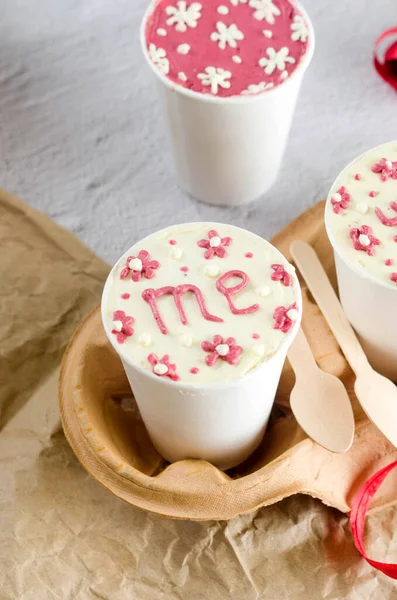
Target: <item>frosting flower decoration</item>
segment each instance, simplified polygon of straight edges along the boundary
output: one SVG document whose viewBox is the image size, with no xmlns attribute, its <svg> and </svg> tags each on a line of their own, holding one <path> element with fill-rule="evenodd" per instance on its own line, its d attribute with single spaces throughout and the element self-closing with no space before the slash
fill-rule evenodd
<svg viewBox="0 0 397 600">
<path fill-rule="evenodd" d="M 380 208 L 376 207 L 374 212 L 383 225 L 390 227 L 395 226 L 397 226 L 397 217 L 391 218 L 386 217 L 386 216 Z M 390 202 L 390 207 L 393 211 L 397 212 L 397 202 Z"/>
<path fill-rule="evenodd" d="M 210 37 L 211 41 L 217 42 L 220 49 L 224 50 L 228 44 L 232 48 L 237 48 L 237 41 L 244 39 L 244 34 L 239 30 L 235 24 L 230 25 L 229 27 L 222 22 L 217 22 L 216 24 L 217 32 L 213 32 Z"/>
<path fill-rule="evenodd" d="M 237 365 L 244 348 L 236 344 L 236 340 L 232 337 L 228 337 L 225 341 L 221 335 L 215 335 L 213 338 L 213 342 L 205 341 L 202 342 L 201 346 L 204 351 L 210 353 L 205 360 L 206 364 L 210 367 L 214 365 L 219 358 L 227 362 L 231 365 Z"/>
<path fill-rule="evenodd" d="M 393 272 L 395 273 L 391 273 L 390 278 L 391 281 L 395 283 L 397 283 L 397 273 Z"/>
<path fill-rule="evenodd" d="M 292 278 L 291 274 L 287 272 L 282 264 L 272 264 L 271 267 L 273 269 L 273 273 L 271 275 L 271 279 L 274 281 L 281 281 L 285 287 L 288 287 L 292 285 Z"/>
<path fill-rule="evenodd" d="M 296 302 L 294 302 L 291 306 L 287 307 L 282 306 L 278 306 L 275 310 L 273 314 L 274 324 L 272 329 L 280 330 L 284 333 L 288 333 L 291 329 L 299 314 Z"/>
<path fill-rule="evenodd" d="M 127 316 L 124 311 L 118 310 L 113 313 L 113 325 L 112 334 L 116 335 L 117 341 L 121 344 L 125 342 L 126 338 L 131 336 L 134 334 L 134 330 L 132 326 L 134 322 L 134 318 L 131 316 Z"/>
<path fill-rule="evenodd" d="M 286 67 L 286 63 L 294 64 L 296 61 L 293 57 L 289 56 L 289 51 L 288 47 L 282 47 L 278 52 L 273 48 L 268 48 L 266 51 L 268 57 L 264 57 L 260 58 L 258 63 L 260 67 L 264 67 L 264 72 L 269 75 L 270 75 L 277 69 L 283 72 Z"/>
<path fill-rule="evenodd" d="M 250 84 L 247 89 L 243 90 L 241 93 L 243 95 L 255 95 L 262 92 L 272 88 L 274 87 L 274 83 L 270 82 L 268 83 L 262 82 L 258 84 Z"/>
<path fill-rule="evenodd" d="M 147 356 L 148 361 L 152 367 L 152 372 L 156 375 L 160 377 L 167 377 L 173 381 L 177 381 L 180 379 L 176 372 L 176 365 L 170 363 L 169 355 L 164 355 L 163 358 L 159 359 L 156 354 L 152 353 Z"/>
<path fill-rule="evenodd" d="M 226 247 L 230 246 L 232 242 L 232 238 L 228 237 L 220 238 L 218 234 L 215 230 L 208 231 L 208 239 L 203 239 L 196 243 L 198 246 L 207 250 L 204 254 L 205 259 L 210 259 L 216 256 L 220 258 L 227 256 Z"/>
<path fill-rule="evenodd" d="M 166 8 L 166 12 L 169 17 L 166 22 L 167 25 L 175 25 L 175 29 L 180 32 L 186 32 L 188 27 L 193 28 L 197 27 L 197 22 L 201 17 L 202 3 L 194 2 L 188 6 L 186 0 L 181 0 L 177 2 L 177 7 L 169 6 Z"/>
<path fill-rule="evenodd" d="M 149 54 L 152 61 L 158 68 L 160 71 L 166 75 L 169 73 L 170 68 L 169 61 L 166 55 L 166 51 L 161 48 L 157 48 L 155 44 L 151 43 L 149 47 Z"/>
<path fill-rule="evenodd" d="M 334 214 L 339 214 L 343 210 L 348 210 L 351 197 L 344 186 L 341 186 L 331 197 L 331 203 L 333 207 Z"/>
<path fill-rule="evenodd" d="M 390 160 L 385 159 L 387 158 L 382 158 L 379 162 L 375 163 L 372 168 L 372 172 L 380 174 L 381 181 L 386 181 L 390 178 L 397 179 L 397 161 L 393 162 Z"/>
<path fill-rule="evenodd" d="M 306 42 L 309 35 L 309 31 L 304 19 L 302 15 L 296 15 L 291 26 L 292 33 L 291 38 L 292 41 L 297 41 Z"/>
<path fill-rule="evenodd" d="M 227 80 L 231 79 L 232 73 L 229 71 L 221 68 L 217 68 L 213 66 L 209 66 L 205 68 L 205 73 L 200 73 L 196 76 L 202 81 L 202 85 L 206 87 L 211 86 L 211 92 L 213 95 L 217 95 L 219 87 L 225 89 L 229 89 L 231 86 L 231 82 Z"/>
<path fill-rule="evenodd" d="M 275 17 L 281 15 L 280 9 L 274 4 L 273 0 L 249 0 L 249 6 L 256 9 L 253 15 L 254 18 L 258 20 L 266 20 L 270 24 L 275 24 Z"/>
<path fill-rule="evenodd" d="M 128 257 L 125 266 L 121 272 L 120 279 L 126 279 L 131 273 L 131 279 L 135 282 L 139 282 L 143 276 L 147 279 L 152 279 L 154 276 L 154 271 L 159 268 L 160 264 L 157 260 L 151 260 L 149 253 L 145 250 L 141 250 L 137 257 L 131 256 Z"/>
<path fill-rule="evenodd" d="M 376 251 L 375 246 L 381 245 L 381 241 L 372 235 L 372 228 L 366 225 L 362 225 L 361 228 L 354 228 L 350 230 L 349 235 L 353 242 L 353 247 L 357 250 L 366 252 L 370 256 L 375 255 Z"/>
</svg>

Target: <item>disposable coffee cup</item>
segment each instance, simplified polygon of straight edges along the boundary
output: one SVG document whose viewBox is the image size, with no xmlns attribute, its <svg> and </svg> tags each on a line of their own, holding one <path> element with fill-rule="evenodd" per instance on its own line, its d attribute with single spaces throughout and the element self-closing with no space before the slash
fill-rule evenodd
<svg viewBox="0 0 397 600">
<path fill-rule="evenodd" d="M 154 446 L 170 462 L 191 458 L 207 460 L 222 469 L 231 468 L 246 459 L 257 447 L 265 432 L 286 354 L 299 328 L 302 304 L 300 288 L 294 269 L 273 246 L 258 236 L 239 228 L 221 224 L 205 223 L 193 223 L 174 226 L 151 235 L 129 249 L 112 269 L 105 286 L 102 299 L 102 320 L 108 339 L 120 357 L 141 415 Z"/>
<path fill-rule="evenodd" d="M 363 154 L 348 165 L 336 179 L 328 196 L 325 213 L 326 230 L 334 251 L 340 299 L 345 312 L 356 332 L 371 364 L 377 371 L 397 382 L 397 322 L 394 318 L 397 300 L 397 142 L 391 142 L 374 148 Z"/>
<path fill-rule="evenodd" d="M 272 187 L 278 175 L 303 77 L 312 59 L 314 48 L 314 31 L 308 15 L 299 4 L 288 0 L 275 0 L 274 7 L 278 14 L 259 20 L 252 15 L 264 15 L 253 7 L 258 4 L 258 0 L 240 4 L 226 0 L 222 3 L 211 0 L 202 3 L 202 18 L 210 10 L 214 11 L 212 28 L 216 37 L 219 25 L 245 29 L 244 40 L 234 40 L 236 48 L 227 45 L 221 51 L 207 33 L 202 40 L 200 48 L 207 47 L 212 54 L 205 60 L 197 50 L 198 41 L 192 42 L 189 35 L 198 33 L 201 26 L 200 18 L 194 22 L 197 26 L 175 33 L 175 25 L 167 25 L 172 16 L 156 25 L 153 42 L 148 41 L 148 25 L 156 18 L 159 2 L 152 3 L 143 20 L 141 30 L 141 44 L 143 53 L 156 78 L 170 135 L 177 175 L 181 186 L 188 194 L 205 203 L 230 206 L 245 205 L 259 198 Z M 231 86 L 226 90 L 219 86 L 216 95 L 203 86 L 201 91 L 196 91 L 206 73 L 207 64 L 211 68 L 231 69 Z M 277 61 L 280 68 L 262 62 L 271 60 L 269 53 L 286 51 L 293 52 L 303 44 L 305 52 L 294 63 Z M 185 65 L 188 58 L 192 56 L 191 76 L 180 70 L 176 77 L 172 71 L 173 55 Z M 174 47 L 188 49 L 187 54 L 177 55 Z M 255 58 L 251 54 L 250 46 L 256 50 Z M 236 84 L 235 96 L 233 92 L 234 80 Z M 264 73 L 274 68 L 271 74 Z M 204 27 L 208 27 L 207 16 Z M 250 57 L 245 60 L 246 51 Z M 259 60 L 265 67 L 259 67 Z M 244 77 L 250 71 L 253 75 Z M 247 26 L 247 18 L 252 20 Z"/>
</svg>

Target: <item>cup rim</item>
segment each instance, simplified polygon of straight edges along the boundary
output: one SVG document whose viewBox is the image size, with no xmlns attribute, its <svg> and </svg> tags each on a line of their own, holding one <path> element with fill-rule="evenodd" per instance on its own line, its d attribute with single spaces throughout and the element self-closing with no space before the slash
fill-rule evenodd
<svg viewBox="0 0 397 600">
<path fill-rule="evenodd" d="M 328 214 L 330 205 L 331 191 L 342 175 L 347 171 L 359 160 L 369 153 L 375 151 L 387 144 L 393 143 L 397 144 L 397 140 L 389 140 L 391 141 L 379 144 L 363 152 L 352 160 L 342 169 L 334 180 L 330 188 L 326 201 L 324 212 L 324 222 L 327 235 L 334 251 L 346 266 L 350 268 L 355 274 L 359 275 L 363 279 L 389 290 L 393 293 L 397 293 L 397 285 L 395 288 L 386 282 L 378 279 L 373 275 L 362 269 L 352 260 L 344 255 L 341 251 L 335 237 L 330 224 Z"/>
<path fill-rule="evenodd" d="M 294 340 L 301 324 L 303 309 L 303 302 L 301 288 L 298 278 L 296 277 L 293 284 L 297 295 L 296 303 L 297 302 L 299 315 L 294 324 L 292 329 L 282 340 L 276 351 L 265 359 L 258 365 L 248 373 L 238 378 L 223 382 L 218 382 L 200 383 L 179 381 L 175 382 L 167 378 L 160 378 L 153 373 L 132 360 L 123 353 L 123 349 L 117 344 L 106 323 L 106 312 L 105 302 L 113 273 L 123 258 L 128 256 L 129 248 L 114 264 L 106 280 L 101 299 L 101 318 L 103 327 L 107 337 L 113 348 L 123 362 L 133 369 L 155 381 L 165 385 L 174 386 L 188 390 L 212 390 L 217 388 L 222 389 L 234 386 L 252 377 L 270 361 L 281 353 L 285 346 L 287 346 L 286 353 Z M 215 222 L 208 222 L 196 221 L 198 222 L 180 223 L 172 225 L 172 227 L 193 225 L 207 223 L 215 227 L 220 227 L 226 224 Z M 263 241 L 275 249 L 283 260 L 289 262 L 281 252 L 272 244 L 257 234 L 244 230 Z M 150 234 L 137 243 L 144 242 L 147 238 L 156 233 L 168 232 L 169 226 Z M 244 229 L 234 225 L 227 224 L 227 226 L 233 229 Z"/>
<path fill-rule="evenodd" d="M 303 15 L 307 23 L 309 30 L 309 42 L 307 50 L 299 65 L 288 78 L 288 79 L 281 84 L 255 95 L 241 95 L 225 97 L 220 97 L 209 94 L 200 93 L 189 89 L 172 81 L 165 75 L 155 67 L 153 63 L 150 59 L 146 43 L 146 23 L 150 15 L 153 11 L 158 0 L 152 0 L 145 12 L 140 27 L 140 43 L 143 54 L 152 71 L 157 77 L 170 91 L 179 93 L 183 96 L 210 104 L 238 105 L 243 104 L 253 103 L 278 92 L 288 86 L 289 82 L 294 80 L 297 76 L 303 76 L 310 64 L 315 50 L 315 36 L 313 24 L 307 12 L 298 1 L 294 2 Z"/>
</svg>

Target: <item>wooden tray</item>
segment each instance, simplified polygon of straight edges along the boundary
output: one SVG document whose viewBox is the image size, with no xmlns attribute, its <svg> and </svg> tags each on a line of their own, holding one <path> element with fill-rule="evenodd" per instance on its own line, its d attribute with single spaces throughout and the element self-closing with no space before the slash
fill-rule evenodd
<svg viewBox="0 0 397 600">
<path fill-rule="evenodd" d="M 303 284 L 304 310 L 303 326 L 319 365 L 325 370 L 340 377 L 346 385 L 353 403 L 356 419 L 356 436 L 352 449 L 344 455 L 332 454 L 308 439 L 297 424 L 289 409 L 289 395 L 295 379 L 287 362 L 281 379 L 271 423 L 260 447 L 248 461 L 225 474 L 206 461 L 186 460 L 169 465 L 158 454 L 150 442 L 138 412 L 119 358 L 108 343 L 101 324 L 99 307 L 90 314 L 75 333 L 64 356 L 60 379 L 60 407 L 65 434 L 82 465 L 101 483 L 117 496 L 133 505 L 166 517 L 196 520 L 229 519 L 297 493 L 309 494 L 344 512 L 349 511 L 352 498 L 360 485 L 374 472 L 392 460 L 397 460 L 397 452 L 369 422 L 358 407 L 353 390 L 354 377 L 316 305 Z M 288 258 L 290 241 L 301 238 L 314 246 L 331 279 L 335 282 L 331 247 L 326 238 L 322 217 L 324 205 L 320 203 L 306 212 L 271 240 Z M 397 479 L 390 477 L 376 499 L 376 507 L 392 502 Z"/>
</svg>

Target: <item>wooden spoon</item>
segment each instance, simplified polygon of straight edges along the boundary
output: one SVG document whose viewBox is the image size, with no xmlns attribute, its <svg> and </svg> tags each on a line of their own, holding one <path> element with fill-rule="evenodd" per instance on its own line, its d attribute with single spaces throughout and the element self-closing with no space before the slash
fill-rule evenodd
<svg viewBox="0 0 397 600">
<path fill-rule="evenodd" d="M 355 389 L 356 396 L 368 417 L 373 423 L 393 445 L 397 447 L 397 387 L 388 379 L 373 370 L 344 312 L 337 296 L 314 250 L 306 242 L 295 241 L 290 246 L 291 253 L 312 294 L 328 323 L 345 356 L 356 376 Z"/>
<path fill-rule="evenodd" d="M 296 382 L 290 397 L 290 405 L 296 419 L 304 431 L 315 441 L 332 452 L 346 452 L 351 446 L 353 441 L 355 428 L 354 417 L 349 397 L 343 383 L 336 377 L 326 373 L 319 368 L 314 358 L 304 332 L 300 329 L 288 353 L 288 358 L 296 376 Z"/>
</svg>

